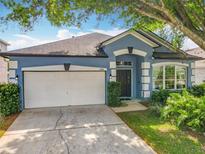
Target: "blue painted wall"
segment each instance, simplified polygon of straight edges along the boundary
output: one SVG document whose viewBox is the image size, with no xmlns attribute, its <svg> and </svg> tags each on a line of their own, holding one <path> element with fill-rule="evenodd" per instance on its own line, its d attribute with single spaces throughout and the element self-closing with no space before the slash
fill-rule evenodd
<svg viewBox="0 0 205 154">
<path fill-rule="evenodd" d="M 20 98 L 22 103 L 21 105 L 22 109 L 24 108 L 23 89 L 23 72 L 20 70 L 24 67 L 41 66 L 58 65 L 62 65 L 65 63 L 69 63 L 72 65 L 91 66 L 99 67 L 108 69 L 108 70 L 106 74 L 106 81 L 110 80 L 109 79 L 110 70 L 107 68 L 109 68 L 109 63 L 108 58 L 78 58 L 72 57 L 74 58 L 68 57 L 11 57 L 11 61 L 12 60 L 18 61 L 18 70 L 17 68 L 16 73 L 18 76 L 18 83 L 20 87 L 21 91 L 20 92 Z M 107 93 L 106 94 L 107 96 Z"/>
<path fill-rule="evenodd" d="M 134 65 L 133 68 L 133 91 L 134 97 L 141 97 L 141 73 L 142 75 L 141 64 L 143 62 L 150 62 L 150 64 L 154 63 L 165 62 L 171 62 L 175 61 L 177 62 L 181 62 L 183 61 L 176 60 L 154 60 L 152 57 L 152 53 L 154 49 L 145 43 L 135 37 L 131 35 L 128 35 L 108 45 L 103 47 L 105 52 L 110 57 L 106 58 L 88 58 L 66 57 L 12 57 L 9 59 L 13 60 L 18 61 L 18 68 L 16 72 L 18 76 L 18 82 L 21 89 L 21 93 L 20 94 L 22 102 L 22 110 L 23 108 L 23 74 L 21 70 L 24 67 L 40 66 L 57 65 L 62 65 L 65 63 L 70 63 L 74 65 L 89 66 L 93 66 L 98 67 L 107 68 L 106 79 L 106 81 L 109 81 L 110 75 L 111 72 L 109 68 L 110 62 L 111 61 L 121 60 L 132 61 Z M 114 51 L 122 49 L 127 49 L 127 47 L 132 47 L 135 49 L 141 50 L 147 53 L 148 54 L 144 57 L 133 55 L 124 55 L 115 57 L 113 53 Z M 191 86 L 191 68 L 190 66 L 188 69 L 188 86 Z M 170 50 L 165 47 L 161 47 L 157 49 L 155 49 L 155 50 L 167 52 Z M 152 69 L 151 68 L 149 74 L 150 76 L 152 81 Z M 152 82 L 149 85 L 149 90 L 152 91 Z M 184 61 L 182 62 L 187 63 L 191 66 L 191 61 Z M 106 95 L 107 97 L 107 93 L 106 91 Z"/>
<path fill-rule="evenodd" d="M 133 67 L 131 68 L 133 72 L 132 71 L 133 79 L 133 83 L 132 87 L 133 91 L 133 98 L 140 98 L 141 96 L 141 73 L 142 75 L 141 67 L 141 63 L 143 60 L 143 58 L 139 56 L 135 55 L 131 55 L 127 54 L 128 55 L 124 55 L 118 56 L 116 57 L 116 61 L 129 61 L 133 63 Z M 128 68 L 130 68 L 129 66 Z"/>
</svg>

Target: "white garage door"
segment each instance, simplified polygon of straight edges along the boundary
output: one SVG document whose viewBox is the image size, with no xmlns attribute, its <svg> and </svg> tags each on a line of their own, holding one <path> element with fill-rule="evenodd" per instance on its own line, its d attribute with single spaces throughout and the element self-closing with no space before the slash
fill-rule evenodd
<svg viewBox="0 0 205 154">
<path fill-rule="evenodd" d="M 105 104 L 105 72 L 24 72 L 24 90 L 25 108 L 53 107 L 58 106 L 78 105 L 101 104 Z"/>
</svg>

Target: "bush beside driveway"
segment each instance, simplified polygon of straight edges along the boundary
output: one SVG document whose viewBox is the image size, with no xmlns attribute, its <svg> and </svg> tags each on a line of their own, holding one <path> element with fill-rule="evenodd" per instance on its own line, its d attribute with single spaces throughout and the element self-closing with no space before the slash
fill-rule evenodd
<svg viewBox="0 0 205 154">
<path fill-rule="evenodd" d="M 19 101 L 19 90 L 18 85 L 9 83 L 10 84 L 6 84 L 2 83 L 4 84 L 0 84 L 0 137 L 3 136 L 3 135 L 9 127 L 17 117 L 20 110 Z"/>
</svg>

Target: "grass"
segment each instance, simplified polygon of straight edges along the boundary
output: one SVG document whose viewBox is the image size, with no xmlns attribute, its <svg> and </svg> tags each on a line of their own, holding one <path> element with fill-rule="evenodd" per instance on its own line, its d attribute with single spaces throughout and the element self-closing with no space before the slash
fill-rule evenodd
<svg viewBox="0 0 205 154">
<path fill-rule="evenodd" d="M 162 154 L 204 154 L 205 152 L 205 136 L 199 133 L 188 131 L 183 131 L 178 129 L 178 128 L 171 124 L 163 121 L 158 117 L 152 114 L 148 111 L 145 111 L 141 112 L 131 112 L 121 113 L 117 114 L 121 117 L 121 119 L 127 123 L 129 127 L 133 129 L 133 131 L 146 141 L 157 153 Z"/>
<path fill-rule="evenodd" d="M 2 124 L 0 126 L 0 137 L 2 137 L 11 124 L 12 124 L 19 114 L 17 114 L 19 113 L 15 114 L 5 117 Z"/>
</svg>

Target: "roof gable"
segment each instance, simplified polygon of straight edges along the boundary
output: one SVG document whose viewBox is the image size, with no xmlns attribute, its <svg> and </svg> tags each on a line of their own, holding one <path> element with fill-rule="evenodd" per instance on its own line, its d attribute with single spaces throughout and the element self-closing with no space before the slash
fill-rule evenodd
<svg viewBox="0 0 205 154">
<path fill-rule="evenodd" d="M 105 42 L 100 43 L 99 46 L 105 46 L 114 42 L 126 36 L 131 35 L 135 37 L 148 45 L 152 47 L 156 47 L 160 46 L 154 41 L 151 41 L 153 40 L 147 38 L 141 34 L 137 31 L 131 29 L 129 30 L 128 30 L 120 34 L 109 39 L 104 41 Z"/>
</svg>

